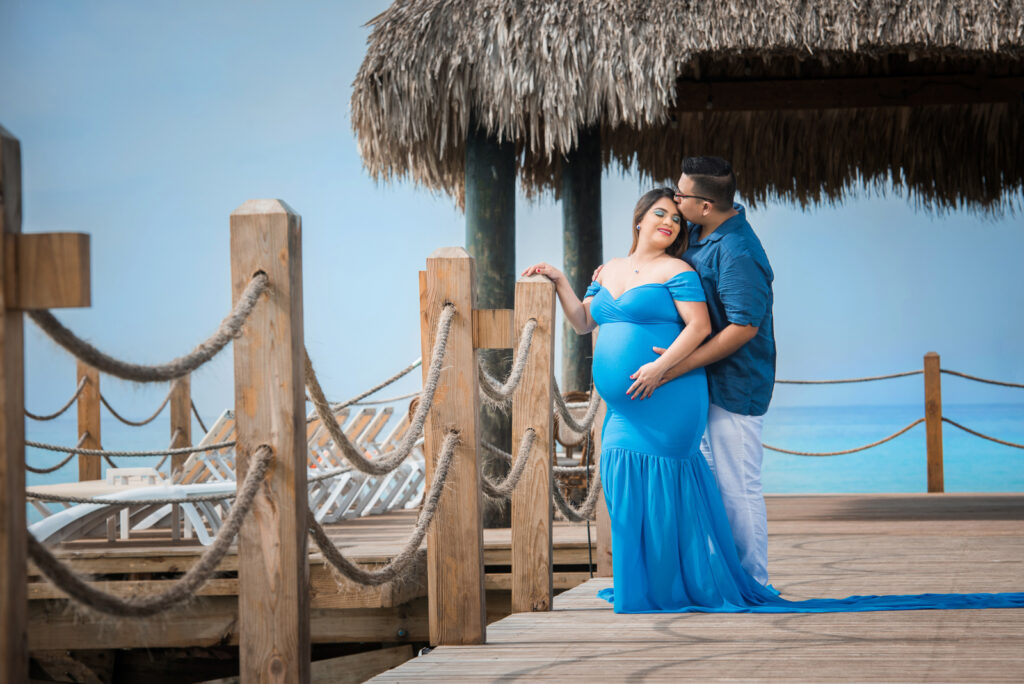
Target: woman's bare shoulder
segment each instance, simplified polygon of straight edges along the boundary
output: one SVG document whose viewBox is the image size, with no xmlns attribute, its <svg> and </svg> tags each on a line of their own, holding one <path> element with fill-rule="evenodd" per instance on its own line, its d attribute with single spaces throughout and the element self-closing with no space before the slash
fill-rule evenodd
<svg viewBox="0 0 1024 684">
<path fill-rule="evenodd" d="M 603 265 L 597 281 L 603 285 L 606 281 L 605 280 L 606 275 L 612 275 L 617 274 L 622 270 L 627 262 L 626 258 L 618 257 L 613 257 Z"/>
<path fill-rule="evenodd" d="M 666 280 L 684 272 L 694 271 L 693 267 L 683 259 L 675 257 L 670 257 L 663 262 L 661 275 L 664 275 Z"/>
</svg>

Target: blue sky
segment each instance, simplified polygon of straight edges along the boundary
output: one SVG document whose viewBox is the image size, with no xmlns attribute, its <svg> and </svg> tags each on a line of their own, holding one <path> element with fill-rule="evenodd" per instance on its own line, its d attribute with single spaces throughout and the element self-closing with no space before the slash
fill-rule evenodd
<svg viewBox="0 0 1024 684">
<path fill-rule="evenodd" d="M 435 247 L 463 243 L 464 220 L 450 200 L 405 183 L 376 185 L 362 169 L 347 111 L 351 85 L 364 53 L 368 21 L 388 2 L 75 2 L 5 0 L 0 5 L 0 123 L 22 141 L 25 231 L 83 231 L 92 234 L 92 308 L 57 312 L 74 329 L 114 355 L 141 362 L 163 361 L 183 353 L 211 332 L 230 306 L 228 223 L 230 213 L 248 198 L 279 197 L 303 216 L 306 341 L 330 397 L 341 400 L 404 366 L 419 355 L 417 273 Z M 845 377 L 919 368 L 924 351 L 940 351 L 945 366 L 984 376 L 1024 382 L 1019 342 L 1024 336 L 1024 290 L 1019 284 L 1024 228 L 1020 216 L 991 221 L 962 212 L 938 216 L 916 210 L 904 199 L 862 196 L 841 205 L 805 211 L 780 204 L 749 212 L 774 267 L 780 378 Z M 28 408 L 41 412 L 57 407 L 75 389 L 74 362 L 30 325 L 26 326 Z M 561 210 L 551 199 L 534 204 L 517 202 L 517 264 L 561 260 Z M 778 390 L 776 401 L 784 405 L 919 402 L 922 384 L 916 379 L 852 387 Z M 616 168 L 603 179 L 605 257 L 622 255 L 628 246 L 631 207 L 647 184 Z M 227 353 L 193 378 L 194 399 L 208 418 L 233 403 L 232 365 Z M 145 416 L 166 391 L 104 379 L 104 391 L 131 415 Z M 945 402 L 1021 402 L 1020 392 L 945 380 Z M 412 378 L 396 391 L 414 388 Z"/>
</svg>

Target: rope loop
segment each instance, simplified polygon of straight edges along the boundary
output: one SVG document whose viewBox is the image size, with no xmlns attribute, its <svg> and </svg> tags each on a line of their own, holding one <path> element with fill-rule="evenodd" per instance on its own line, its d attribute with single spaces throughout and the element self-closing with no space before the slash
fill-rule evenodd
<svg viewBox="0 0 1024 684">
<path fill-rule="evenodd" d="M 505 410 L 510 406 L 512 397 L 522 378 L 528 359 L 534 333 L 537 326 L 537 319 L 531 318 L 526 322 L 521 333 L 513 365 L 506 380 L 502 382 L 491 375 L 481 363 L 478 369 L 478 373 L 481 397 L 485 402 L 499 409 Z"/>
<path fill-rule="evenodd" d="M 59 409 L 55 412 L 50 414 L 36 414 L 24 408 L 24 412 L 27 417 L 33 420 L 42 422 L 54 420 L 64 414 L 77 400 L 81 394 L 88 380 L 88 377 L 83 377 L 79 382 L 75 392 L 69 400 Z"/>
<path fill-rule="evenodd" d="M 875 442 L 862 446 L 840 451 L 828 452 L 804 452 L 784 449 L 768 445 L 763 443 L 762 446 L 766 449 L 777 452 L 792 455 L 812 457 L 826 457 L 851 454 L 869 449 L 895 439 L 921 423 L 925 422 L 925 418 L 920 418 L 896 432 Z"/>
<path fill-rule="evenodd" d="M 519 482 L 527 464 L 530 453 L 536 438 L 536 431 L 531 427 L 525 430 L 520 442 L 518 453 L 512 466 L 506 477 L 499 482 L 495 482 L 481 472 L 481 485 L 484 493 L 491 498 L 509 498 Z"/>
</svg>

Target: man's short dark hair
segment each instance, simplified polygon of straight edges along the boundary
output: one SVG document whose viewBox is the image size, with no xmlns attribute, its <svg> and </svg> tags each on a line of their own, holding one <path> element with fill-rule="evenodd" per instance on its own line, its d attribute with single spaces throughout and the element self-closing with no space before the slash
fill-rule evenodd
<svg viewBox="0 0 1024 684">
<path fill-rule="evenodd" d="M 736 188 L 735 175 L 729 162 L 722 158 L 713 156 L 698 156 L 685 158 L 682 165 L 682 172 L 693 180 L 695 193 L 713 200 L 718 209 L 725 210 L 732 208 Z"/>
</svg>

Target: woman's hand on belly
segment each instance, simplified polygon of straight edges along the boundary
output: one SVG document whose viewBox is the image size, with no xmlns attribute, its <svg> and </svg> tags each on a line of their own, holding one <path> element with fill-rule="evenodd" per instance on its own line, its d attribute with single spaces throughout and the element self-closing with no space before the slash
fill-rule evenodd
<svg viewBox="0 0 1024 684">
<path fill-rule="evenodd" d="M 664 375 L 666 371 L 665 365 L 659 359 L 642 365 L 636 372 L 629 376 L 634 381 L 627 392 L 631 399 L 644 399 L 650 396 L 658 386 L 662 384 Z"/>
</svg>

